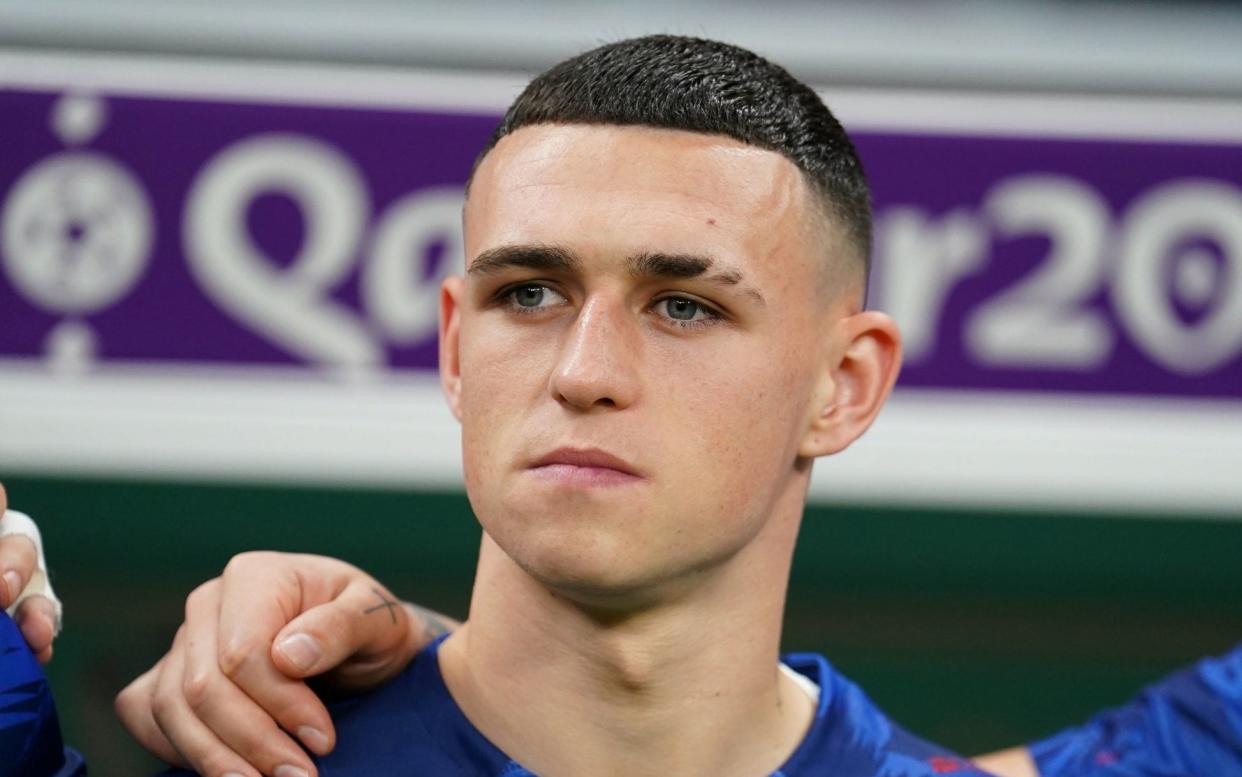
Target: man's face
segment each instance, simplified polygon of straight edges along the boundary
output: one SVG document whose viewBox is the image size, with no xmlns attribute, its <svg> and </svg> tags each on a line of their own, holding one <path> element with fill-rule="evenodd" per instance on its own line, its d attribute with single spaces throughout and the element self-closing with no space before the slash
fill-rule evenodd
<svg viewBox="0 0 1242 777">
<path fill-rule="evenodd" d="M 520 566 L 554 588 L 590 598 L 632 594 L 727 561 L 760 531 L 780 496 L 803 486 L 795 462 L 814 407 L 833 321 L 845 308 L 825 290 L 823 225 L 804 177 L 785 157 L 718 136 L 638 127 L 543 125 L 524 128 L 502 139 L 476 171 L 465 213 L 466 278 L 449 280 L 444 291 L 442 363 L 450 401 L 462 423 L 465 479 L 472 505 L 487 534 Z"/>
</svg>

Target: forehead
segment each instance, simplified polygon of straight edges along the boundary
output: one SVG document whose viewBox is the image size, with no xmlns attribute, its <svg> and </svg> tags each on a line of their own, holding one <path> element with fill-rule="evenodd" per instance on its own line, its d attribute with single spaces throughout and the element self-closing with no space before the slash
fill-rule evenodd
<svg viewBox="0 0 1242 777">
<path fill-rule="evenodd" d="M 779 258 L 788 272 L 790 263 L 809 263 L 814 252 L 816 206 L 802 173 L 782 155 L 723 136 L 653 128 L 604 125 L 536 125 L 520 129 L 502 139 L 480 164 L 471 186 L 465 219 L 467 251 L 474 253 L 497 245 L 539 243 L 560 245 L 585 255 L 668 251 L 716 255 L 736 263 L 763 264 L 761 260 Z"/>
</svg>

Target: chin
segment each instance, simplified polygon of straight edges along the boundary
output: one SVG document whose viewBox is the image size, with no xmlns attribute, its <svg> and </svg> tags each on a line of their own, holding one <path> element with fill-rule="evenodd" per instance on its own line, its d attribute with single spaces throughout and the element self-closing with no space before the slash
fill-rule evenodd
<svg viewBox="0 0 1242 777">
<path fill-rule="evenodd" d="M 554 499 L 528 489 L 513 489 L 501 499 L 476 505 L 476 514 L 493 543 L 523 572 L 556 595 L 591 608 L 631 611 L 655 605 L 678 595 L 692 579 L 730 557 L 737 549 L 725 532 L 700 546 L 686 539 L 705 534 L 671 518 L 666 511 L 652 511 L 649 498 L 616 500 L 567 492 Z"/>
<path fill-rule="evenodd" d="M 594 577 L 582 575 L 557 575 L 539 579 L 543 585 L 561 599 L 571 602 L 596 620 L 612 620 L 654 608 L 671 598 L 667 590 L 668 586 L 659 584 L 656 578 L 642 578 Z"/>
<path fill-rule="evenodd" d="M 640 551 L 632 538 L 582 525 L 583 531 L 567 530 L 563 527 L 524 536 L 520 545 L 508 547 L 502 539 L 492 536 L 514 562 L 535 580 L 558 595 L 587 606 L 607 608 L 630 608 L 652 600 L 661 583 L 671 576 L 662 560 Z"/>
</svg>

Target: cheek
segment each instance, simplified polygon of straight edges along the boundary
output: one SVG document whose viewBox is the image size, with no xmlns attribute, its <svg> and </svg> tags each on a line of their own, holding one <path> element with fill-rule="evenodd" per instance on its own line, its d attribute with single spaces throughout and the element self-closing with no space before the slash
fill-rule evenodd
<svg viewBox="0 0 1242 777">
<path fill-rule="evenodd" d="M 486 482 L 503 465 L 498 454 L 510 448 L 517 428 L 528 414 L 533 396 L 542 393 L 545 382 L 530 351 L 510 342 L 503 331 L 487 330 L 464 326 L 461 333 L 461 403 L 462 433 L 465 473 L 468 484 Z"/>
<path fill-rule="evenodd" d="M 677 380 L 660 381 L 662 427 L 677 431 L 669 443 L 677 448 L 673 460 L 680 471 L 676 485 L 715 503 L 702 509 L 720 515 L 743 509 L 749 513 L 760 512 L 792 470 L 801 431 L 810 373 L 805 359 L 795 354 L 771 349 L 749 349 L 743 352 L 713 354 L 710 358 L 684 359 Z M 673 369 L 660 371 L 671 377 L 679 372 Z"/>
<path fill-rule="evenodd" d="M 565 421 L 550 393 L 549 383 L 559 357 L 557 336 L 543 327 L 505 325 L 485 311 L 463 322 L 460 338 L 463 471 L 468 493 L 479 517 L 511 514 L 515 497 L 521 502 L 520 480 L 513 477 L 513 470 L 525 463 L 525 458 L 545 449 L 564 431 Z"/>
</svg>

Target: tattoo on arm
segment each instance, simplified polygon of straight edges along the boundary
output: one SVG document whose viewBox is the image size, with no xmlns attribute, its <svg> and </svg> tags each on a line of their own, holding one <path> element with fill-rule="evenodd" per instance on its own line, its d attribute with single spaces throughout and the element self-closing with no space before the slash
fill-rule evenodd
<svg viewBox="0 0 1242 777">
<path fill-rule="evenodd" d="M 426 640 L 430 641 L 446 633 L 452 631 L 452 627 L 445 623 L 444 619 L 439 614 L 415 604 L 406 602 L 406 606 L 416 615 L 423 627 L 423 635 Z"/>
<path fill-rule="evenodd" d="M 397 601 L 387 598 L 378 588 L 372 588 L 372 590 L 379 599 L 381 603 L 365 609 L 364 608 L 363 614 L 370 614 L 382 610 L 387 611 L 393 624 L 397 623 L 395 609 L 397 605 Z"/>
</svg>

